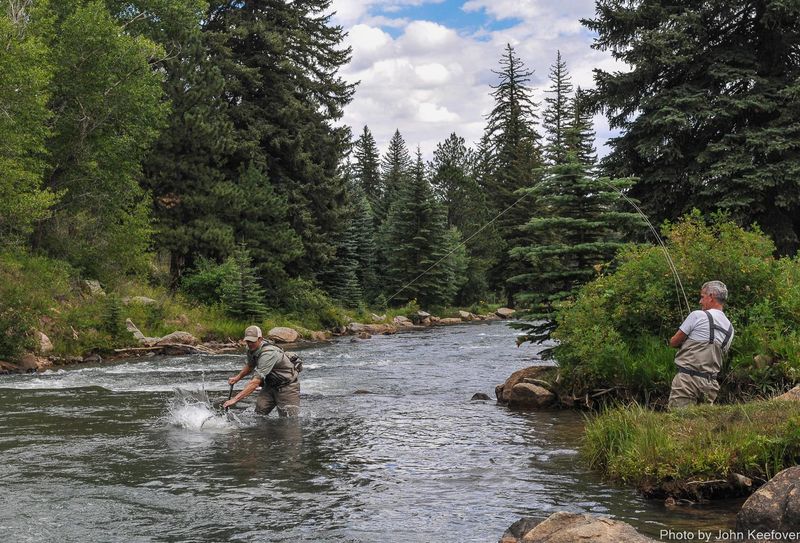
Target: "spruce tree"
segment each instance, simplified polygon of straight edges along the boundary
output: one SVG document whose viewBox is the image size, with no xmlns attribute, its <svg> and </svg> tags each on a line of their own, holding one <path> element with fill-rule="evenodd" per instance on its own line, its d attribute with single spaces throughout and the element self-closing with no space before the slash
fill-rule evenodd
<svg viewBox="0 0 800 543">
<path fill-rule="evenodd" d="M 293 259 L 293 273 L 312 277 L 325 268 L 334 255 L 336 241 L 345 227 L 345 184 L 338 167 L 350 140 L 349 128 L 336 125 L 344 107 L 352 98 L 354 87 L 339 76 L 338 71 L 350 58 L 350 49 L 341 45 L 345 35 L 342 28 L 331 24 L 330 0 L 287 2 L 280 0 L 249 0 L 238 2 L 213 0 L 204 29 L 211 34 L 209 49 L 212 61 L 221 69 L 225 82 L 224 95 L 229 116 L 234 128 L 233 151 L 225 156 L 225 170 L 228 178 L 252 163 L 262 170 L 280 196 L 287 200 L 290 224 L 302 241 L 302 258 Z"/>
<path fill-rule="evenodd" d="M 603 165 L 612 176 L 635 176 L 639 179 L 632 192 L 640 201 L 653 222 L 678 217 L 695 207 L 705 211 L 724 209 L 745 225 L 756 221 L 774 238 L 781 253 L 793 254 L 800 245 L 800 100 L 800 63 L 796 52 L 800 46 L 800 3 L 775 0 L 708 2 L 681 0 L 671 2 L 598 0 L 595 17 L 582 22 L 598 35 L 593 48 L 606 51 L 631 68 L 617 72 L 595 70 L 596 91 L 592 92 L 598 106 L 609 115 L 610 126 L 622 133 L 610 141 L 611 151 Z"/>
<path fill-rule="evenodd" d="M 419 149 L 411 178 L 398 186 L 385 223 L 382 238 L 385 244 L 384 253 L 387 261 L 384 284 L 389 303 L 395 305 L 414 299 L 424 306 L 445 305 L 450 302 L 449 284 L 453 281 L 452 272 L 440 261 L 447 253 L 448 242 L 444 211 L 435 199 L 432 188 L 426 178 L 424 164 Z"/>
<path fill-rule="evenodd" d="M 499 248 L 503 253 L 527 244 L 519 226 L 527 221 L 530 216 L 529 202 L 522 204 L 526 194 L 519 191 L 534 186 L 538 180 L 542 163 L 540 147 L 540 137 L 535 126 L 537 118 L 536 107 L 529 84 L 533 72 L 526 69 L 524 63 L 509 44 L 500 60 L 500 71 L 493 71 L 499 78 L 498 85 L 492 86 L 495 105 L 489 115 L 486 132 L 491 158 L 492 169 L 484 181 L 493 213 L 497 215 L 496 227 L 502 242 Z M 508 262 L 501 257 L 490 272 L 490 280 L 496 288 L 504 288 L 509 305 L 513 305 L 513 298 L 518 286 L 507 282 L 509 278 L 522 272 L 519 261 Z"/>
<path fill-rule="evenodd" d="M 380 158 L 376 143 L 368 127 L 365 125 L 362 133 L 354 144 L 353 155 L 355 160 L 352 165 L 352 176 L 354 180 L 360 187 L 367 199 L 372 209 L 381 208 L 384 196 L 384 188 L 380 170 Z"/>
<path fill-rule="evenodd" d="M 545 341 L 555 327 L 554 313 L 559 303 L 571 297 L 577 288 L 597 275 L 597 267 L 611 261 L 624 242 L 624 234 L 642 223 L 639 214 L 624 209 L 625 204 L 620 193 L 630 187 L 633 180 L 598 178 L 593 170 L 593 163 L 583 161 L 580 156 L 595 138 L 584 123 L 574 123 L 564 134 L 565 153 L 563 162 L 549 165 L 541 182 L 529 190 L 536 203 L 534 217 L 521 227 L 530 240 L 530 245 L 512 249 L 511 256 L 524 264 L 526 271 L 509 279 L 522 288 L 516 297 L 519 306 L 526 309 L 525 318 L 535 323 L 514 326 L 527 332 L 516 341 Z M 579 111 L 571 114 L 574 119 L 586 119 Z M 557 130 L 556 125 L 550 125 L 551 130 Z"/>
<path fill-rule="evenodd" d="M 567 153 L 566 134 L 572 120 L 570 104 L 572 93 L 572 86 L 566 64 L 562 59 L 560 51 L 558 51 L 556 61 L 550 71 L 550 86 L 546 93 L 550 94 L 545 99 L 546 107 L 543 113 L 543 125 L 547 142 L 545 146 L 545 159 L 552 164 L 559 164 L 565 162 Z"/>
<path fill-rule="evenodd" d="M 227 313 L 236 318 L 254 321 L 258 321 L 266 315 L 267 308 L 265 304 L 265 293 L 260 284 L 247 247 L 243 243 L 238 245 L 229 259 L 232 261 L 234 271 L 222 287 L 222 301 Z"/>
<path fill-rule="evenodd" d="M 359 284 L 367 301 L 373 301 L 380 291 L 377 274 L 377 255 L 376 230 L 374 224 L 374 215 L 366 195 L 361 191 L 354 191 L 353 215 L 351 227 L 355 236 L 355 259 L 357 264 L 356 273 Z"/>
<path fill-rule="evenodd" d="M 372 208 L 381 223 L 385 220 L 389 209 L 401 188 L 409 182 L 412 175 L 412 162 L 410 154 L 403 138 L 397 128 L 390 141 L 389 146 L 381 161 L 381 176 L 384 189 L 383 198 L 379 206 Z"/>
</svg>

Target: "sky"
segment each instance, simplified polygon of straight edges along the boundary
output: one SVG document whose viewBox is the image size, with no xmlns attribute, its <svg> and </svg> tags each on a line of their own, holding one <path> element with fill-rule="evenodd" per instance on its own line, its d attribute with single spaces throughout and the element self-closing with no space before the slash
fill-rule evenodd
<svg viewBox="0 0 800 543">
<path fill-rule="evenodd" d="M 339 72 L 349 82 L 359 82 L 353 100 L 345 109 L 342 122 L 352 127 L 356 138 L 367 124 L 383 154 L 395 129 L 399 129 L 412 154 L 420 147 L 425 159 L 430 160 L 436 145 L 454 131 L 474 147 L 483 133 L 487 115 L 493 106 L 490 85 L 496 84 L 500 58 L 507 44 L 511 44 L 527 68 L 534 71 L 531 81 L 535 100 L 543 105 L 544 91 L 550 86 L 549 74 L 559 49 L 571 75 L 573 86 L 594 88 L 592 69 L 617 70 L 621 67 L 608 53 L 591 49 L 594 35 L 580 24 L 580 19 L 594 16 L 594 0 L 333 0 L 333 23 L 341 25 L 347 34 L 344 44 L 352 48 L 352 61 Z M 595 119 L 596 145 L 600 157 L 608 152 L 605 143 L 611 135 L 604 117 L 598 115 Z"/>
</svg>

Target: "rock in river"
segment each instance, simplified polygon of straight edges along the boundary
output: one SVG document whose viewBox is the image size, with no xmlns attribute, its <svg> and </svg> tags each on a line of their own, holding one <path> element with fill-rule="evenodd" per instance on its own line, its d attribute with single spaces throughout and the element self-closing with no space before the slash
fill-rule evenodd
<svg viewBox="0 0 800 543">
<path fill-rule="evenodd" d="M 738 531 L 744 531 L 755 530 L 761 532 L 775 531 L 790 534 L 800 534 L 800 466 L 794 466 L 781 471 L 756 492 L 747 499 L 737 516 L 736 527 Z"/>
<path fill-rule="evenodd" d="M 656 541 L 640 534 L 630 525 L 621 521 L 595 515 L 558 512 L 553 514 L 545 520 L 537 524 L 532 519 L 524 518 L 511 526 L 500 539 L 500 543 L 573 543 L 577 542 L 588 543 L 652 543 Z"/>
</svg>

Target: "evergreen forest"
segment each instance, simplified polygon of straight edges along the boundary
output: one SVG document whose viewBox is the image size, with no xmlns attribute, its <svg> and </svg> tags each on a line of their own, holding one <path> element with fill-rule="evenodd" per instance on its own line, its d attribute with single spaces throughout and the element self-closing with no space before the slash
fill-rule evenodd
<svg viewBox="0 0 800 543">
<path fill-rule="evenodd" d="M 343 29 L 331 21 L 331 0 L 8 0 L 0 17 L 0 280 L 0 356 L 12 357 L 31 345 L 33 329 L 64 319 L 57 335 L 78 337 L 74 306 L 53 310 L 53 300 L 66 299 L 77 280 L 93 279 L 110 289 L 151 288 L 202 306 L 235 323 L 263 319 L 275 311 L 316 311 L 320 326 L 333 326 L 339 309 L 381 312 L 409 304 L 436 309 L 490 302 L 516 308 L 529 317 L 520 340 L 543 341 L 555 330 L 558 310 L 584 285 L 613 268 L 615 256 L 629 242 L 654 242 L 638 206 L 653 225 L 675 220 L 695 210 L 708 215 L 717 212 L 740 226 L 757 225 L 774 243 L 774 257 L 796 254 L 800 240 L 800 5 L 778 0 L 711 2 L 597 0 L 595 17 L 581 22 L 596 35 L 595 46 L 631 67 L 623 72 L 596 70 L 594 89 L 573 86 L 567 59 L 554 50 L 546 89 L 533 88 L 533 73 L 511 44 L 486 61 L 493 104 L 481 140 L 469 143 L 455 132 L 439 143 L 429 161 L 398 126 L 386 149 L 380 150 L 369 126 L 345 127 L 339 120 L 359 88 L 339 74 L 351 57 Z M 618 132 L 606 157 L 598 161 L 592 117 L 603 112 Z M 107 302 L 95 311 L 100 321 L 115 307 Z M 154 323 L 164 316 L 152 309 L 142 320 Z"/>
</svg>

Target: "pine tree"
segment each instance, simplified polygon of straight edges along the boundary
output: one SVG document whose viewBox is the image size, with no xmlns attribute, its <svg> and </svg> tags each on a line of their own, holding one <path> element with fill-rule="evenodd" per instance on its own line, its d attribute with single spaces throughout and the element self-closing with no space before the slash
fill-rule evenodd
<svg viewBox="0 0 800 543">
<path fill-rule="evenodd" d="M 592 168 L 596 167 L 597 157 L 594 147 L 595 134 L 589 100 L 585 91 L 578 87 L 568 109 L 572 114 L 572 119 L 565 135 L 566 151 L 572 151 L 579 162 Z"/>
<path fill-rule="evenodd" d="M 624 211 L 620 192 L 629 188 L 633 180 L 598 178 L 593 171 L 593 163 L 583 161 L 578 154 L 592 148 L 594 134 L 581 122 L 576 122 L 564 133 L 565 153 L 563 162 L 549 165 L 541 182 L 529 190 L 537 205 L 534 216 L 522 228 L 531 240 L 530 245 L 513 249 L 510 256 L 525 264 L 525 272 L 511 278 L 511 281 L 522 287 L 516 298 L 519 306 L 527 309 L 525 318 L 535 323 L 514 326 L 527 332 L 516 341 L 545 341 L 555 327 L 554 313 L 559 303 L 571 297 L 577 288 L 597 275 L 597 266 L 610 262 L 624 241 L 624 234 L 642 223 L 638 213 Z M 575 119 L 585 119 L 584 114 L 579 111 L 573 114 Z"/>
<path fill-rule="evenodd" d="M 356 272 L 359 284 L 367 301 L 373 301 L 379 292 L 379 287 L 377 275 L 377 254 L 376 231 L 374 225 L 374 215 L 366 195 L 360 191 L 355 191 L 354 196 L 352 227 L 355 237 L 355 258 L 357 265 Z"/>
<path fill-rule="evenodd" d="M 493 72 L 499 76 L 499 83 L 492 87 L 495 105 L 489 116 L 486 130 L 492 168 L 491 173 L 484 179 L 492 210 L 498 217 L 495 223 L 502 242 L 499 248 L 503 253 L 527 244 L 519 227 L 530 218 L 529 201 L 522 205 L 520 189 L 529 188 L 536 184 L 542 164 L 539 141 L 541 136 L 536 132 L 536 105 L 532 98 L 532 90 L 527 86 L 533 73 L 526 68 L 511 46 L 507 45 L 506 50 L 500 61 L 501 70 Z M 518 262 L 507 262 L 501 257 L 490 272 L 490 280 L 498 287 L 504 287 L 509 305 L 513 304 L 513 298 L 518 286 L 507 282 L 508 278 L 523 272 Z"/>
<path fill-rule="evenodd" d="M 381 161 L 381 176 L 384 189 L 383 200 L 378 207 L 373 209 L 379 219 L 379 224 L 384 221 L 387 213 L 401 188 L 410 181 L 412 174 L 412 162 L 411 157 L 402 135 L 397 129 L 391 138 L 388 148 Z"/>
<path fill-rule="evenodd" d="M 330 0 L 311 0 L 299 2 L 286 2 L 282 0 L 248 0 L 234 3 L 216 0 L 212 4 L 204 29 L 211 34 L 210 56 L 215 65 L 219 67 L 225 80 L 224 96 L 234 129 L 234 149 L 226 157 L 224 166 L 228 177 L 252 163 L 261 169 L 277 191 L 288 203 L 288 218 L 302 242 L 302 258 L 297 257 L 292 263 L 293 273 L 313 277 L 327 266 L 334 254 L 336 242 L 345 227 L 346 200 L 344 180 L 340 174 L 339 164 L 350 141 L 350 128 L 336 125 L 344 107 L 352 98 L 354 87 L 339 76 L 338 71 L 350 58 L 350 49 L 341 45 L 344 37 L 342 27 L 331 25 Z"/>
<path fill-rule="evenodd" d="M 258 321 L 266 314 L 265 293 L 259 282 L 256 271 L 252 264 L 252 260 L 245 244 L 239 244 L 230 259 L 233 263 L 234 274 L 222 287 L 222 300 L 226 310 L 232 317 L 254 321 Z"/>
<path fill-rule="evenodd" d="M 555 64 L 551 67 L 550 76 L 551 86 L 546 92 L 551 95 L 545 98 L 546 107 L 543 113 L 543 126 L 546 133 L 545 157 L 551 164 L 559 164 L 565 162 L 567 153 L 566 134 L 572 120 L 571 104 L 572 86 L 566 64 L 558 50 Z"/>
<path fill-rule="evenodd" d="M 449 304 L 449 284 L 454 280 L 446 265 L 435 264 L 447 254 L 448 243 L 444 212 L 434 197 L 433 191 L 425 176 L 425 169 L 420 150 L 410 179 L 396 188 L 396 196 L 391 205 L 382 236 L 387 263 L 384 285 L 390 303 L 402 303 L 415 298 L 423 307 Z"/>
<path fill-rule="evenodd" d="M 800 105 L 800 66 L 796 54 L 800 41 L 800 3 L 781 0 L 699 2 L 692 0 L 661 2 L 599 0 L 595 18 L 582 22 L 598 35 L 594 44 L 631 68 L 620 72 L 595 71 L 594 100 L 609 116 L 610 126 L 622 133 L 610 141 L 611 151 L 603 166 L 611 175 L 639 177 L 632 194 L 639 198 L 652 221 L 678 217 L 695 207 L 705 211 L 724 209 L 745 225 L 757 221 L 775 240 L 780 252 L 792 254 L 800 247 Z"/>
<path fill-rule="evenodd" d="M 359 184 L 372 209 L 381 208 L 384 197 L 384 187 L 380 172 L 380 156 L 374 138 L 366 125 L 365 125 L 362 133 L 354 144 L 353 154 L 355 159 L 352 165 L 352 176 L 355 182 Z"/>
</svg>

